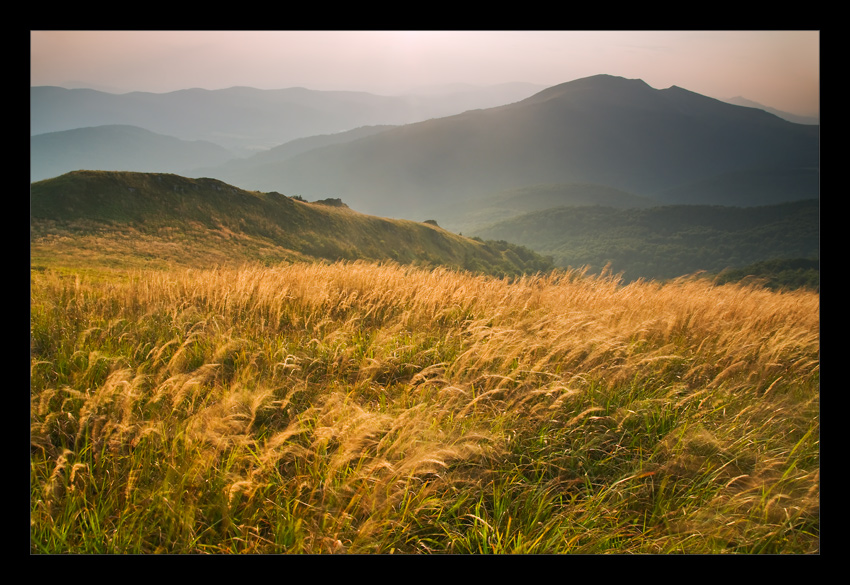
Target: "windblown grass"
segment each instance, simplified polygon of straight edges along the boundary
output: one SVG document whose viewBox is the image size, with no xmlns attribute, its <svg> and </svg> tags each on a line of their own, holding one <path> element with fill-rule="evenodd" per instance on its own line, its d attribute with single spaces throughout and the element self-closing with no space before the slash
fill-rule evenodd
<svg viewBox="0 0 850 585">
<path fill-rule="evenodd" d="M 46 271 L 33 273 L 31 285 L 31 550 L 35 553 L 604 553 L 813 553 L 819 548 L 819 296 L 809 291 L 782 292 L 696 280 L 621 285 L 616 279 L 564 272 L 509 281 L 457 272 L 355 262 L 197 271 L 145 272 L 112 282 Z"/>
</svg>

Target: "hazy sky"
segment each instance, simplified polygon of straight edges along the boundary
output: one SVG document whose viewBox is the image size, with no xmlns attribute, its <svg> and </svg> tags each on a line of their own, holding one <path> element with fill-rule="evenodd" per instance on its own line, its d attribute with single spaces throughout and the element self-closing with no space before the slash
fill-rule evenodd
<svg viewBox="0 0 850 585">
<path fill-rule="evenodd" d="M 520 81 L 549 86 L 600 73 L 642 79 L 657 90 L 674 85 L 720 99 L 742 96 L 768 106 L 803 115 L 819 115 L 819 31 L 280 31 L 31 31 L 31 85 L 86 87 L 119 93 L 131 91 L 165 92 L 195 87 L 214 89 L 239 86 L 274 89 L 298 86 L 322 90 L 352 90 L 394 95 L 418 86 L 457 83 L 481 85 Z"/>
</svg>

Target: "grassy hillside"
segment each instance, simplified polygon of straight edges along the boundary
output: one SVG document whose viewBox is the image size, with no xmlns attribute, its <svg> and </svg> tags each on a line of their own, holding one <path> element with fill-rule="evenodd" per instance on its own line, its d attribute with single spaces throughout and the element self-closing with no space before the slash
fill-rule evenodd
<svg viewBox="0 0 850 585">
<path fill-rule="evenodd" d="M 702 270 L 712 272 L 740 268 L 761 261 L 790 258 L 818 259 L 819 255 L 819 200 L 808 200 L 777 205 L 745 208 L 712 206 L 668 206 L 638 209 L 618 209 L 606 207 L 565 207 L 534 212 L 513 218 L 476 231 L 483 238 L 504 239 L 529 247 L 542 254 L 551 255 L 558 266 L 588 267 L 596 273 L 608 265 L 613 272 L 622 273 L 626 281 L 640 278 L 663 279 L 676 277 Z"/>
<path fill-rule="evenodd" d="M 818 293 L 689 279 L 624 284 L 615 278 L 564 269 L 499 279 L 546 263 L 520 246 L 460 237 L 429 223 L 363 216 L 332 197 L 310 203 L 279 194 L 244 191 L 216 180 L 121 172 L 77 172 L 31 185 L 30 378 L 30 554 L 398 553 L 403 554 L 719 553 L 814 554 L 819 553 L 819 414 L 820 301 Z"/>
<path fill-rule="evenodd" d="M 508 281 L 445 270 L 349 263 L 138 272 L 120 280 L 101 281 L 44 270 L 31 279 L 31 553 L 819 553 L 819 296 L 805 291 L 780 293 L 734 285 L 714 286 L 706 281 L 620 284 L 571 272 Z"/>
<path fill-rule="evenodd" d="M 360 214 L 343 205 L 304 202 L 280 194 L 245 191 L 213 179 L 192 179 L 168 174 L 80 171 L 31 184 L 31 262 L 34 267 L 66 266 L 127 268 L 132 267 L 207 267 L 255 262 L 268 264 L 296 260 L 355 260 L 394 261 L 404 264 L 452 267 L 493 274 L 515 274 L 550 269 L 550 261 L 528 250 L 508 243 L 480 242 L 451 233 L 431 223 L 381 218 Z"/>
</svg>

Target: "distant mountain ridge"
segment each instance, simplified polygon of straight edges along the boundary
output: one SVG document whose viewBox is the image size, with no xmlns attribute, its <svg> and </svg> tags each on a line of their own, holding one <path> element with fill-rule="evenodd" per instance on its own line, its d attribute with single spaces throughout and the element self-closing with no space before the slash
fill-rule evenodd
<svg viewBox="0 0 850 585">
<path fill-rule="evenodd" d="M 363 126 L 404 124 L 458 113 L 473 108 L 489 107 L 523 99 L 540 88 L 530 84 L 506 84 L 483 88 L 469 88 L 463 91 L 430 95 L 386 96 L 354 91 L 322 91 L 296 87 L 274 90 L 239 87 L 218 90 L 190 89 L 164 93 L 134 92 L 115 94 L 89 89 L 68 89 L 50 86 L 30 87 L 31 135 L 103 125 L 131 125 L 186 140 L 208 140 L 241 155 L 271 148 L 298 138 L 343 132 Z"/>
<path fill-rule="evenodd" d="M 215 174 L 222 175 L 237 172 L 250 172 L 250 169 L 280 162 L 317 148 L 349 142 L 397 127 L 392 125 L 377 125 L 360 127 L 344 132 L 332 134 L 326 134 L 295 139 L 265 151 L 243 158 L 232 159 L 222 164 L 193 169 L 188 176 L 197 176 Z"/>
<path fill-rule="evenodd" d="M 448 221 L 438 214 L 451 205 L 501 191 L 544 183 L 585 183 L 598 184 L 649 197 L 699 181 L 734 172 L 768 172 L 819 167 L 819 127 L 794 124 L 764 111 L 725 103 L 675 86 L 657 91 L 641 81 L 600 74 L 548 88 L 519 102 L 401 126 L 353 142 L 316 149 L 277 163 L 255 167 L 249 171 L 217 174 L 224 181 L 254 189 L 279 189 L 315 197 L 338 195 L 363 212 L 402 217 L 426 214 Z M 711 204 L 718 193 L 707 193 L 698 203 Z M 817 191 L 792 195 L 796 199 L 818 197 Z"/>
<path fill-rule="evenodd" d="M 30 140 L 30 181 L 36 181 L 57 176 L 71 171 L 84 169 L 101 170 L 125 170 L 129 171 L 183 173 L 198 167 L 218 165 L 232 158 L 232 154 L 221 146 L 205 141 L 188 141 L 155 133 L 138 127 L 126 125 L 107 125 L 54 132 L 32 136 Z"/>
<path fill-rule="evenodd" d="M 444 95 L 391 98 L 356 92 L 317 92 L 301 88 L 262 90 L 235 87 L 227 90 L 188 90 L 166 94 L 131 93 L 118 95 L 88 90 L 31 87 L 32 129 L 88 120 L 122 119 L 163 128 L 165 136 L 146 126 L 131 137 L 124 123 L 99 126 L 102 137 L 94 138 L 91 129 L 41 134 L 31 138 L 32 181 L 79 168 L 177 173 L 189 177 L 211 176 L 246 189 L 293 193 L 312 199 L 342 198 L 356 210 L 378 216 L 437 219 L 441 225 L 461 225 L 458 209 L 484 217 L 488 200 L 499 193 L 542 185 L 592 185 L 666 203 L 756 205 L 819 197 L 819 127 L 791 123 L 760 109 L 734 105 L 677 87 L 655 90 L 641 80 L 598 75 L 550 87 L 504 105 L 474 109 L 412 123 L 363 125 L 344 131 L 315 132 L 317 128 L 381 117 L 421 115 L 432 112 Z M 248 152 L 262 150 L 246 158 L 224 158 L 207 143 L 175 138 L 187 134 L 204 134 Z M 266 147 L 261 144 L 284 128 L 291 136 L 310 127 L 312 134 Z M 126 129 L 110 142 L 105 136 L 121 127 Z M 521 94 L 529 86 L 500 88 Z M 57 144 L 48 149 L 47 136 Z"/>
<path fill-rule="evenodd" d="M 734 97 L 723 100 L 729 103 L 742 106 L 755 108 L 763 110 L 789 121 L 795 123 L 811 125 L 819 125 L 819 117 L 800 115 L 776 109 L 745 98 L 740 96 Z"/>
</svg>

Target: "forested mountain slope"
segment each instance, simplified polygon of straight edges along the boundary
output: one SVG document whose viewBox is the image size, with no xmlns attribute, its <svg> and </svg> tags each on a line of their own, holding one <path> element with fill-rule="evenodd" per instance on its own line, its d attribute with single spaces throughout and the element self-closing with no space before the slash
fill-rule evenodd
<svg viewBox="0 0 850 585">
<path fill-rule="evenodd" d="M 796 258 L 819 259 L 819 202 L 815 199 L 769 206 L 740 208 L 734 207 L 689 205 L 655 207 L 640 209 L 619 209 L 598 206 L 564 207 L 534 212 L 510 219 L 477 231 L 478 236 L 490 239 L 505 239 L 528 247 L 542 254 L 551 255 L 558 266 L 588 266 L 597 271 L 609 264 L 614 273 L 622 272 L 626 280 L 638 278 L 670 278 L 699 271 L 718 272 L 727 268 L 742 268 L 750 264 L 767 260 Z"/>
</svg>

